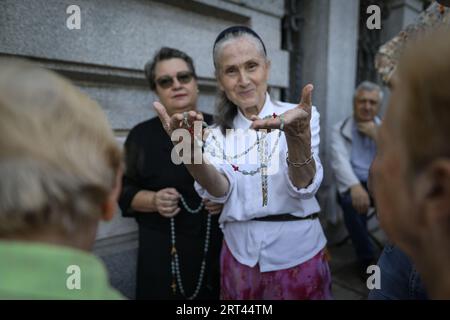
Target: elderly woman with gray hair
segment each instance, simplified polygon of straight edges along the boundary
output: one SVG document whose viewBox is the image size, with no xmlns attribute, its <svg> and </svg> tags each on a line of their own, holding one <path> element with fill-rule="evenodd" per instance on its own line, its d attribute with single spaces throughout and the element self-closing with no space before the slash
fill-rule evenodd
<svg viewBox="0 0 450 320">
<path fill-rule="evenodd" d="M 98 105 L 76 89 L 67 81 L 53 73 L 24 62 L 10 60 L 0 60 L 0 176 L 0 293 L 0 299 L 117 299 L 123 297 L 109 285 L 106 271 L 100 260 L 91 254 L 99 221 L 111 219 L 115 211 L 115 204 L 120 188 L 122 155 L 104 113 Z"/>
<path fill-rule="evenodd" d="M 307 85 L 303 90 L 301 102 L 297 105 L 272 101 L 267 89 L 270 65 L 264 43 L 257 33 L 248 27 L 234 26 L 221 32 L 214 43 L 213 56 L 219 91 L 217 125 L 204 131 L 207 135 L 205 142 L 199 140 L 196 121 L 201 121 L 203 116 L 193 111 L 168 115 L 164 106 L 156 102 L 155 107 L 166 131 L 177 142 L 177 136 L 184 134 L 176 129 L 193 129 L 193 140 L 185 135 L 183 139 L 185 145 L 194 146 L 194 154 L 202 145 L 204 152 L 202 161 L 192 163 L 183 156 L 184 163 L 196 181 L 195 187 L 200 196 L 225 204 L 219 222 L 224 233 L 224 241 L 221 254 L 221 298 L 227 299 L 331 299 L 331 278 L 324 251 L 326 241 L 318 217 L 319 206 L 315 196 L 323 176 L 323 170 L 318 156 L 319 138 L 319 114 L 311 102 L 312 85 Z"/>
</svg>

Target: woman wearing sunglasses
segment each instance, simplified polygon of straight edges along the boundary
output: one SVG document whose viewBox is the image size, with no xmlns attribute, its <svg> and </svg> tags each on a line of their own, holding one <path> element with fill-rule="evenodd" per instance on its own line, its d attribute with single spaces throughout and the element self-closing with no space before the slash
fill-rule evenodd
<svg viewBox="0 0 450 320">
<path fill-rule="evenodd" d="M 218 226 L 218 215 L 223 207 L 208 200 L 203 201 L 194 190 L 194 180 L 183 165 L 175 165 L 171 159 L 171 150 L 173 145 L 157 117 L 136 125 L 130 132 L 125 143 L 126 161 L 126 171 L 123 181 L 123 189 L 119 203 L 124 216 L 136 218 L 139 228 L 139 241 L 136 299 L 217 299 L 219 295 L 219 254 L 222 236 Z M 198 89 L 197 79 L 192 59 L 184 52 L 163 46 L 145 66 L 145 75 L 151 88 L 166 107 L 169 114 L 197 111 Z M 204 114 L 205 122 L 211 122 L 212 116 Z"/>
</svg>

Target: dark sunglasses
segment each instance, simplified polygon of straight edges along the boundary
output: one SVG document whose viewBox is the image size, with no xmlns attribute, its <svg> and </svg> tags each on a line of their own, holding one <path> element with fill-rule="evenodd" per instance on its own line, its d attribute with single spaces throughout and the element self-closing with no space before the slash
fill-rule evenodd
<svg viewBox="0 0 450 320">
<path fill-rule="evenodd" d="M 168 89 L 168 88 L 172 87 L 175 78 L 167 75 L 161 77 L 156 80 L 157 85 L 164 89 Z M 184 84 L 190 83 L 193 78 L 193 73 L 190 71 L 181 71 L 176 74 L 176 77 L 179 83 Z"/>
</svg>

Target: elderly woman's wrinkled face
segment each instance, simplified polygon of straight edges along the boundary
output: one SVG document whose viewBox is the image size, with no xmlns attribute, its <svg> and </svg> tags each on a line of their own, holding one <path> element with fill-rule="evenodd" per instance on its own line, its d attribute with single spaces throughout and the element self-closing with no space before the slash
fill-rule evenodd
<svg viewBox="0 0 450 320">
<path fill-rule="evenodd" d="M 413 183 L 407 172 L 409 165 L 405 144 L 401 130 L 402 113 L 406 111 L 406 107 L 403 102 L 403 98 L 406 93 L 400 88 L 394 88 L 391 97 L 388 109 L 379 131 L 378 148 L 377 155 L 372 165 L 373 184 L 378 215 L 382 226 L 391 240 L 399 244 L 404 244 L 408 247 L 414 244 L 415 240 L 415 234 L 420 223 L 420 210 L 421 205 L 417 201 L 414 190 Z"/>
<path fill-rule="evenodd" d="M 183 59 L 177 58 L 174 58 L 158 62 L 155 69 L 156 92 L 159 97 L 161 102 L 166 108 L 169 114 L 178 113 L 191 110 L 196 108 L 198 93 L 198 88 L 197 83 L 187 63 Z"/>
<path fill-rule="evenodd" d="M 240 37 L 225 44 L 219 54 L 218 63 L 218 80 L 220 89 L 224 91 L 228 99 L 240 108 L 241 112 L 247 117 L 253 114 L 258 114 L 264 105 L 267 88 L 267 83 L 270 64 L 254 42 L 246 37 Z"/>
</svg>

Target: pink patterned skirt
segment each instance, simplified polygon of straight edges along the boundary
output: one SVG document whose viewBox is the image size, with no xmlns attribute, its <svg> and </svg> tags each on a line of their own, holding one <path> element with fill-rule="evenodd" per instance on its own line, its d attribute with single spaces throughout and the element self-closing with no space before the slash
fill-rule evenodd
<svg viewBox="0 0 450 320">
<path fill-rule="evenodd" d="M 253 267 L 249 267 L 240 263 L 235 259 L 224 241 L 221 253 L 221 299 L 226 300 L 311 300 L 332 299 L 331 288 L 331 276 L 329 267 L 323 250 L 307 261 L 296 266 L 288 269 L 266 272 L 259 272 L 259 264 Z"/>
</svg>

